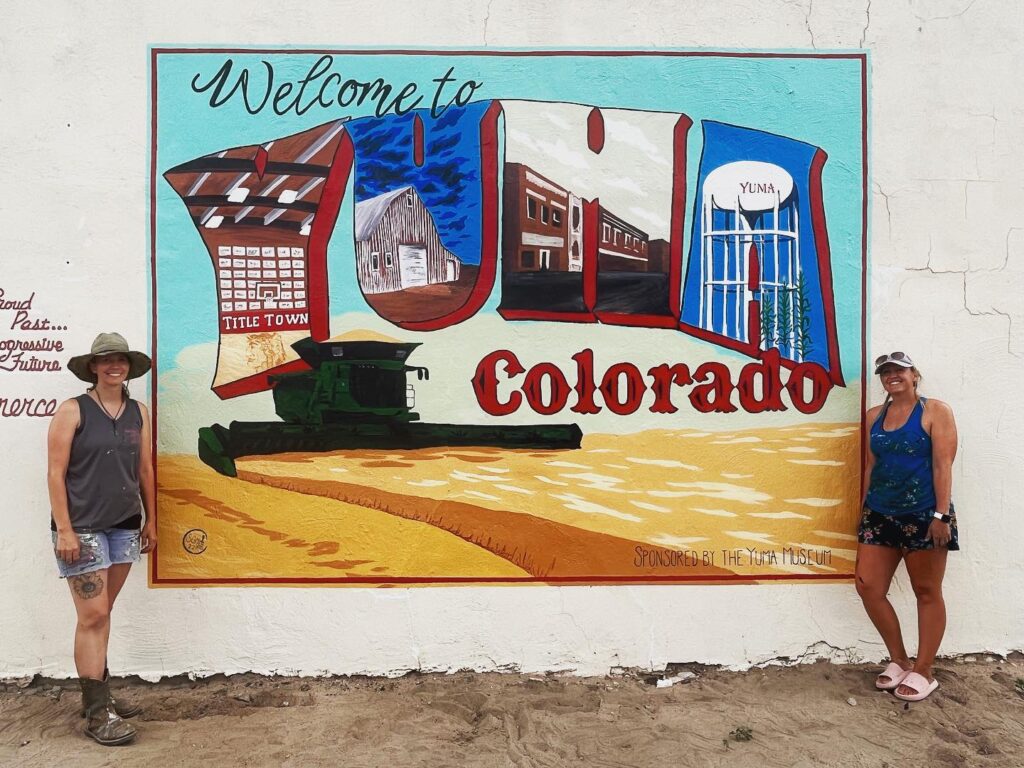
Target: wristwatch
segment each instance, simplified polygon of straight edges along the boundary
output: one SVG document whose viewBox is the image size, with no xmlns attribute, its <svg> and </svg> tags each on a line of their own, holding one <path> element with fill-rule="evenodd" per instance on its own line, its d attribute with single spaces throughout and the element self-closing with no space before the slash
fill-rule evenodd
<svg viewBox="0 0 1024 768">
<path fill-rule="evenodd" d="M 949 514 L 945 514 L 935 511 L 933 513 L 933 517 L 938 520 L 944 523 L 949 524 L 951 521 L 951 517 Z"/>
</svg>

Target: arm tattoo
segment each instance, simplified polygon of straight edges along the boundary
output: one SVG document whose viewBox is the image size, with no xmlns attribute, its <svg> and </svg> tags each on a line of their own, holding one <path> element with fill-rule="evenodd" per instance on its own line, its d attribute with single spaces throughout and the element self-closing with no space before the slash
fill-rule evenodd
<svg viewBox="0 0 1024 768">
<path fill-rule="evenodd" d="M 76 576 L 73 576 L 68 579 L 72 586 L 76 595 L 83 599 L 90 599 L 98 596 L 103 593 L 104 582 L 100 574 L 96 572 L 92 572 Z"/>
</svg>

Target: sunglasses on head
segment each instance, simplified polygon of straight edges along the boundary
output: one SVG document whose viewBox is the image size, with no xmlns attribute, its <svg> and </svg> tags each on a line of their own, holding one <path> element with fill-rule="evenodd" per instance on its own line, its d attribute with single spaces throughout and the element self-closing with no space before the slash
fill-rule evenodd
<svg viewBox="0 0 1024 768">
<path fill-rule="evenodd" d="M 905 353 L 898 351 L 887 354 L 889 355 L 880 355 L 875 361 L 875 366 L 878 366 L 887 360 L 900 360 L 909 359 Z"/>
</svg>

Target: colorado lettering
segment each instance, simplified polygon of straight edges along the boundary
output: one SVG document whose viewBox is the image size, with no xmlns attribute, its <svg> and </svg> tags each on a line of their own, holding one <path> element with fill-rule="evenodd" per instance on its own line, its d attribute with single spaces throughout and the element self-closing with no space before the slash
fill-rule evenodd
<svg viewBox="0 0 1024 768">
<path fill-rule="evenodd" d="M 823 407 L 833 384 L 826 370 L 815 362 L 803 362 L 790 369 L 782 367 L 779 352 L 774 349 L 763 352 L 759 359 L 744 366 L 734 383 L 730 369 L 722 363 L 713 361 L 701 363 L 693 371 L 686 363 L 662 364 L 648 369 L 645 375 L 633 362 L 614 363 L 598 377 L 595 370 L 592 350 L 586 349 L 571 356 L 577 367 L 571 382 L 557 365 L 545 361 L 526 369 L 515 354 L 508 350 L 497 350 L 485 356 L 477 366 L 471 383 L 479 405 L 487 413 L 494 416 L 507 416 L 519 410 L 524 401 L 537 414 L 553 415 L 566 408 L 578 414 L 598 414 L 605 408 L 617 415 L 627 415 L 637 412 L 649 391 L 654 396 L 648 411 L 657 414 L 674 414 L 686 388 L 685 399 L 695 411 L 706 413 L 730 413 L 740 408 L 749 413 L 788 410 L 783 398 L 784 392 L 791 406 L 805 414 L 817 413 Z M 503 397 L 498 389 L 508 390 L 509 384 L 513 388 Z"/>
</svg>

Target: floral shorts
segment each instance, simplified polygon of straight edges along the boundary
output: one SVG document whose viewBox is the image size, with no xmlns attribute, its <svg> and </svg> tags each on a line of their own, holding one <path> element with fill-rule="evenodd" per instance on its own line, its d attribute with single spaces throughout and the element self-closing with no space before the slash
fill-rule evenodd
<svg viewBox="0 0 1024 768">
<path fill-rule="evenodd" d="M 935 543 L 925 537 L 933 519 L 933 510 L 908 515 L 894 516 L 877 513 L 865 507 L 858 530 L 858 539 L 859 543 L 891 547 L 911 551 L 935 549 Z M 959 551 L 957 520 L 952 503 L 950 507 L 951 524 L 951 538 L 946 548 L 951 551 Z"/>
</svg>

